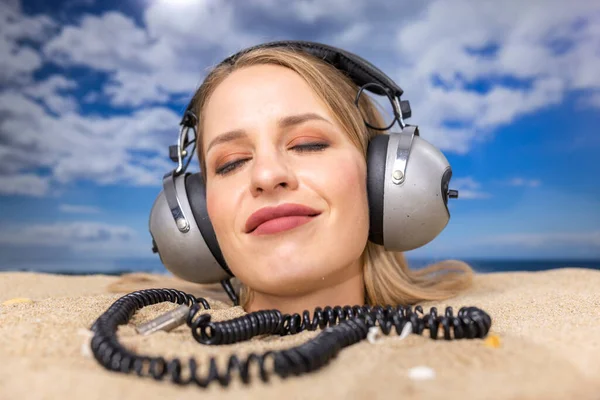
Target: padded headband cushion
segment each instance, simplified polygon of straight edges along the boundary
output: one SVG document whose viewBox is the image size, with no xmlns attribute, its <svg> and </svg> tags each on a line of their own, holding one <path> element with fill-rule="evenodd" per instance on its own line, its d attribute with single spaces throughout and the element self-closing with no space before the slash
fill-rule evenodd
<svg viewBox="0 0 600 400">
<path fill-rule="evenodd" d="M 196 173 L 192 174 L 186 174 L 185 179 L 185 185 L 187 198 L 195 221 L 209 249 L 214 257 L 221 266 L 229 275 L 233 276 L 233 274 L 227 265 L 220 248 L 211 222 L 208 216 L 206 201 L 206 194 L 203 179 L 201 173 Z"/>
<path fill-rule="evenodd" d="M 385 172 L 386 164 L 386 157 L 388 150 L 389 135 L 382 134 L 374 136 L 370 141 L 368 147 L 367 168 L 367 187 L 369 207 L 370 221 L 369 240 L 379 245 L 383 245 L 384 233 L 383 227 L 384 203 Z"/>
<path fill-rule="evenodd" d="M 353 81 L 360 87 L 369 83 L 377 83 L 394 91 L 391 95 L 399 97 L 403 94 L 403 90 L 390 78 L 386 74 L 364 59 L 354 54 L 335 47 L 313 42 L 303 41 L 275 41 L 247 48 L 225 59 L 222 63 L 231 63 L 240 56 L 248 52 L 258 49 L 284 47 L 303 51 L 323 60 L 340 70 L 346 72 Z M 373 86 L 366 89 L 380 95 L 386 94 L 376 86 Z"/>
<path fill-rule="evenodd" d="M 369 62 L 357 55 L 341 49 L 323 44 L 314 42 L 302 41 L 274 41 L 253 46 L 242 50 L 228 57 L 219 64 L 232 63 L 240 56 L 257 49 L 268 48 L 287 48 L 305 52 L 314 56 L 328 63 L 341 71 L 346 73 L 358 87 L 374 83 L 381 85 L 384 88 L 393 92 L 388 94 L 380 87 L 376 85 L 370 85 L 364 89 L 378 95 L 391 95 L 398 98 L 403 94 L 403 90 L 389 77 L 379 69 Z M 194 97 L 187 106 L 181 124 L 192 128 L 196 126 L 197 120 L 192 110 L 194 102 Z M 404 119 L 409 118 L 411 113 L 408 101 L 400 101 L 400 106 Z"/>
</svg>

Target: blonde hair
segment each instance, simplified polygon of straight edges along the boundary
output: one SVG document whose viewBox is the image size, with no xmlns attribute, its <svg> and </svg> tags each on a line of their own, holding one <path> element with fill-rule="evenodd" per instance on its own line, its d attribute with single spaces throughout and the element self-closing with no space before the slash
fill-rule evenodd
<svg viewBox="0 0 600 400">
<path fill-rule="evenodd" d="M 255 49 L 242 55 L 230 64 L 221 64 L 211 71 L 194 96 L 192 109 L 199 118 L 197 147 L 199 160 L 203 177 L 206 182 L 206 166 L 203 158 L 202 135 L 202 116 L 206 105 L 216 87 L 230 74 L 238 69 L 255 65 L 273 64 L 289 68 L 301 76 L 324 103 L 340 125 L 347 132 L 350 139 L 362 152 L 366 160 L 369 140 L 375 135 L 385 133 L 367 128 L 365 120 L 374 126 L 384 126 L 381 115 L 377 110 L 375 104 L 366 96 L 361 96 L 357 108 L 354 101 L 359 88 L 348 77 L 331 65 L 304 52 L 281 48 Z M 368 241 L 361 256 L 366 300 L 370 305 L 404 304 L 408 305 L 427 300 L 440 300 L 455 296 L 461 291 L 471 286 L 474 273 L 470 266 L 462 261 L 454 260 L 441 261 L 416 271 L 410 269 L 403 253 L 387 251 L 384 247 Z M 252 294 L 251 289 L 241 284 L 241 305 L 245 307 Z"/>
</svg>

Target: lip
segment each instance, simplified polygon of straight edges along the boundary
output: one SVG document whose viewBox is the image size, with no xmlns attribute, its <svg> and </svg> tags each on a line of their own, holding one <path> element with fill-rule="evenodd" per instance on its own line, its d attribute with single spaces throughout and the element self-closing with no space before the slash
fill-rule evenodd
<svg viewBox="0 0 600 400">
<path fill-rule="evenodd" d="M 250 234 L 257 230 L 264 223 L 277 219 L 286 220 L 280 226 L 268 229 L 269 232 L 264 233 L 273 233 L 284 230 L 291 229 L 310 220 L 305 217 L 314 217 L 320 214 L 321 212 L 307 206 L 301 204 L 287 203 L 274 207 L 265 207 L 258 210 L 251 215 L 246 222 L 245 229 L 245 233 Z"/>
</svg>

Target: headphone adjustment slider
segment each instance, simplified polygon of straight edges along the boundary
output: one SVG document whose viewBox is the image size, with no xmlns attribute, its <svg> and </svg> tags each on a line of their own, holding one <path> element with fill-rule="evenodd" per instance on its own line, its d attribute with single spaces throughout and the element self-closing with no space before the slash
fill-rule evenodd
<svg viewBox="0 0 600 400">
<path fill-rule="evenodd" d="M 397 138 L 397 146 L 395 158 L 392 168 L 392 184 L 399 185 L 405 182 L 406 176 L 406 170 L 414 136 L 416 136 L 417 128 L 416 126 L 410 126 L 406 125 L 402 132 L 390 134 Z"/>
</svg>

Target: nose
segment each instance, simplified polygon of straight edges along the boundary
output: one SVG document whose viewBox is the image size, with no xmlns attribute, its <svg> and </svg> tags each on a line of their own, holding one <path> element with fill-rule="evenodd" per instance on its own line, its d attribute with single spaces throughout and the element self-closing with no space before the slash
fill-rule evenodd
<svg viewBox="0 0 600 400">
<path fill-rule="evenodd" d="M 298 185 L 297 179 L 294 171 L 284 154 L 276 151 L 263 152 L 259 154 L 255 154 L 251 169 L 251 191 L 254 197 L 263 193 L 274 192 L 283 189 L 295 189 Z"/>
</svg>

